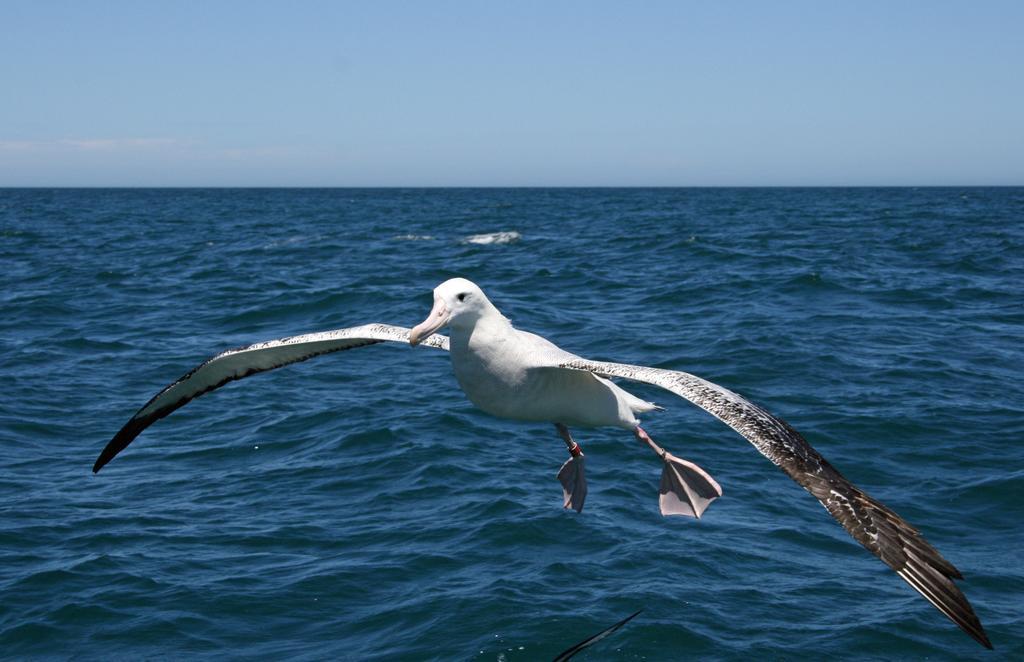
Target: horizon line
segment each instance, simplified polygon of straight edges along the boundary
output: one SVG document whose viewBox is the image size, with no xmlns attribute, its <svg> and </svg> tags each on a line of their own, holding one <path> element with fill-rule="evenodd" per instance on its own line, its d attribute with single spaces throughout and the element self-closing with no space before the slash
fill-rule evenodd
<svg viewBox="0 0 1024 662">
<path fill-rule="evenodd" d="M 647 185 L 630 184 L 622 185 L 607 184 L 593 185 L 289 185 L 246 185 L 197 184 L 193 185 L 0 185 L 0 190 L 59 190 L 90 189 L 98 190 L 109 189 L 136 190 L 151 189 L 181 190 L 192 189 L 241 189 L 258 190 L 285 189 L 306 190 L 310 189 L 365 190 L 432 190 L 455 189 L 471 190 L 506 189 L 639 189 L 835 189 L 880 188 L 903 189 L 938 188 L 1023 188 L 1024 184 L 965 184 L 757 184 Z"/>
</svg>

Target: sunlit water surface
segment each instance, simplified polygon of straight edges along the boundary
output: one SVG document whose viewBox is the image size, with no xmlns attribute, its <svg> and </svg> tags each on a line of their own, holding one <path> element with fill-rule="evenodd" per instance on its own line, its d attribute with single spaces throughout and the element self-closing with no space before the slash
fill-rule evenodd
<svg viewBox="0 0 1024 662">
<path fill-rule="evenodd" d="M 1024 533 L 1024 189 L 168 190 L 0 190 L 0 513 L 0 657 L 543 660 L 641 607 L 643 614 L 580 659 L 1014 658 L 1024 656 Z M 853 481 L 915 524 L 965 574 L 964 588 L 997 648 L 987 654 L 836 525 L 818 503 L 725 426 L 668 393 L 637 386 L 633 391 L 668 407 L 645 418 L 646 429 L 667 448 L 708 468 L 726 491 L 700 522 L 658 514 L 658 459 L 619 429 L 577 431 L 587 452 L 590 495 L 583 515 L 562 511 L 555 473 L 567 454 L 551 426 L 498 420 L 475 410 L 459 391 L 444 352 L 391 344 L 332 355 L 230 385 L 159 422 L 96 477 L 89 468 L 106 441 L 157 390 L 215 352 L 254 341 L 378 321 L 411 326 L 427 315 L 433 286 L 456 274 L 476 280 L 512 321 L 584 356 L 686 370 L 736 390 L 786 419 Z"/>
</svg>

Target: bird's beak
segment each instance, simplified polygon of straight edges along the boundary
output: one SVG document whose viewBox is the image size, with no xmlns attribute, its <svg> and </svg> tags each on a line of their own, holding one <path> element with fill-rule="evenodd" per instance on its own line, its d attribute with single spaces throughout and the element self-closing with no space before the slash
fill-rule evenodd
<svg viewBox="0 0 1024 662">
<path fill-rule="evenodd" d="M 409 334 L 409 341 L 411 346 L 415 346 L 449 322 L 450 313 L 442 298 L 436 296 L 433 308 L 427 318 L 421 323 L 412 329 Z"/>
</svg>

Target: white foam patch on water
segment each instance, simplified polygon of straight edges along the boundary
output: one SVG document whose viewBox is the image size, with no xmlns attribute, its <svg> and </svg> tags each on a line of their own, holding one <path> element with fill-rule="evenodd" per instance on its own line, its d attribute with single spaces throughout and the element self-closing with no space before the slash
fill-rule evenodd
<svg viewBox="0 0 1024 662">
<path fill-rule="evenodd" d="M 270 249 L 293 245 L 302 242 L 319 241 L 322 237 L 322 235 L 309 236 L 299 234 L 301 235 L 295 235 L 271 242 L 264 245 L 262 249 Z M 208 242 L 208 245 L 212 245 L 212 242 Z"/>
<path fill-rule="evenodd" d="M 494 244 L 507 244 L 515 242 L 521 238 L 521 233 L 514 231 L 497 232 L 473 235 L 463 238 L 462 243 L 467 243 L 483 245 Z"/>
<path fill-rule="evenodd" d="M 393 237 L 394 240 L 409 241 L 423 241 L 432 240 L 436 237 L 429 235 L 403 234 L 405 235 L 398 235 Z"/>
</svg>

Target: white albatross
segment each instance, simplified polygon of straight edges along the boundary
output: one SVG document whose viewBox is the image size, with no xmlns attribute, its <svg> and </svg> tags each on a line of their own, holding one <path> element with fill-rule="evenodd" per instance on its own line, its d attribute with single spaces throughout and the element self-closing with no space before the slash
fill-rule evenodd
<svg viewBox="0 0 1024 662">
<path fill-rule="evenodd" d="M 581 511 L 586 494 L 583 451 L 573 439 L 567 426 L 597 427 L 612 426 L 627 429 L 660 456 L 664 464 L 659 499 L 662 514 L 700 517 L 709 504 L 723 493 L 717 482 L 698 466 L 662 450 L 641 427 L 637 415 L 658 407 L 629 393 L 609 380 L 619 378 L 659 386 L 697 405 L 730 426 L 816 498 L 856 541 L 872 552 L 959 627 L 986 648 L 993 648 L 970 604 L 953 580 L 963 575 L 901 517 L 848 481 L 787 423 L 731 391 L 687 373 L 634 365 L 590 361 L 565 351 L 540 336 L 514 328 L 473 282 L 455 277 L 434 289 L 434 306 L 426 320 L 412 329 L 382 324 L 372 324 L 257 343 L 217 354 L 162 390 L 145 405 L 113 436 L 92 467 L 96 473 L 150 425 L 196 398 L 231 381 L 329 353 L 390 341 L 449 350 L 455 376 L 466 395 L 480 409 L 498 417 L 554 423 L 571 456 L 557 475 L 563 486 L 564 507 Z M 433 333 L 448 325 L 451 339 Z"/>
</svg>

